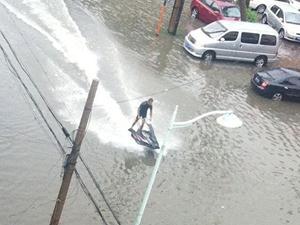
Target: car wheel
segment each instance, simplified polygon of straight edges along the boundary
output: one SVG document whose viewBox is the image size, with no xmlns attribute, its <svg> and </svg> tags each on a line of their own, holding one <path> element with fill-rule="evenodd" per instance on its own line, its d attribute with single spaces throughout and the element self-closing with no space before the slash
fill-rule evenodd
<svg viewBox="0 0 300 225">
<path fill-rule="evenodd" d="M 277 92 L 273 94 L 272 99 L 272 100 L 277 101 L 281 101 L 283 98 L 283 94 L 281 93 Z"/>
<path fill-rule="evenodd" d="M 256 9 L 257 13 L 262 14 L 265 12 L 266 8 L 266 6 L 262 4 L 263 5 L 259 5 Z"/>
<path fill-rule="evenodd" d="M 215 53 L 212 51 L 207 51 L 203 53 L 202 58 L 206 61 L 212 61 L 215 57 Z"/>
<path fill-rule="evenodd" d="M 261 20 L 261 21 L 263 24 L 267 24 L 268 23 L 267 20 L 267 16 L 265 15 L 264 14 Z"/>
<path fill-rule="evenodd" d="M 193 19 L 197 19 L 195 18 L 199 19 L 199 12 L 197 8 L 193 8 L 191 12 L 191 18 Z"/>
<path fill-rule="evenodd" d="M 284 38 L 285 34 L 284 30 L 282 29 L 280 29 L 279 32 L 279 38 L 282 39 Z"/>
<path fill-rule="evenodd" d="M 260 68 L 266 65 L 267 61 L 267 58 L 264 56 L 259 56 L 255 59 L 255 63 L 256 67 Z"/>
</svg>

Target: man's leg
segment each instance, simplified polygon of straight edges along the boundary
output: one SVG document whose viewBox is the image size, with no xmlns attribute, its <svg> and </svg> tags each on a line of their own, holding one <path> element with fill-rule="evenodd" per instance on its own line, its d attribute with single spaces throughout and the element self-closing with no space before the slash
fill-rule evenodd
<svg viewBox="0 0 300 225">
<path fill-rule="evenodd" d="M 139 118 L 139 116 L 137 115 L 135 120 L 132 125 L 130 129 L 133 129 L 134 125 L 138 122 Z"/>
<path fill-rule="evenodd" d="M 145 122 L 145 118 L 142 118 L 142 123 L 139 129 L 141 132 L 142 130 Z"/>
</svg>

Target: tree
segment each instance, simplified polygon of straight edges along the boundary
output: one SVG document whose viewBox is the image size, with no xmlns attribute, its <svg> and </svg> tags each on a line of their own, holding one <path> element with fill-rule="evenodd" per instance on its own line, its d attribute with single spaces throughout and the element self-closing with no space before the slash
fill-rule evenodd
<svg viewBox="0 0 300 225">
<path fill-rule="evenodd" d="M 239 1 L 239 5 L 241 13 L 241 19 L 242 21 L 246 21 L 246 8 L 247 10 L 246 4 L 246 0 L 239 0 L 238 3 Z"/>
<path fill-rule="evenodd" d="M 246 0 L 246 7 L 249 8 L 250 0 Z"/>
</svg>

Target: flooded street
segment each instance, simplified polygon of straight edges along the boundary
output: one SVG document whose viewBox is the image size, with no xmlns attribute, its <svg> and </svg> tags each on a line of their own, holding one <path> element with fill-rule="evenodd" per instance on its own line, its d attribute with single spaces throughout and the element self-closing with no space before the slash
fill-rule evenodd
<svg viewBox="0 0 300 225">
<path fill-rule="evenodd" d="M 221 128 L 215 121 L 214 115 L 205 119 L 188 128 L 173 130 L 167 146 L 168 152 L 162 163 L 142 221 L 142 225 L 181 225 L 185 224 L 202 225 L 284 225 L 300 225 L 300 104 L 293 102 L 276 102 L 263 98 L 250 89 L 250 79 L 256 69 L 253 64 L 218 60 L 209 65 L 187 54 L 182 47 L 185 34 L 203 24 L 189 18 L 189 1 L 186 2 L 176 36 L 169 35 L 166 30 L 174 1 L 168 3 L 163 27 L 159 38 L 153 34 L 159 12 L 160 1 L 141 1 L 59 0 L 55 1 L 27 0 L 22 1 L 0 0 L 1 29 L 59 119 L 70 132 L 77 128 L 92 78 L 97 77 L 100 82 L 88 131 L 80 153 L 93 173 L 112 209 L 122 225 L 133 224 L 155 162 L 155 157 L 133 142 L 127 130 L 133 121 L 139 104 L 150 96 L 154 98 L 153 124 L 160 144 L 163 139 L 175 105 L 179 105 L 177 121 L 185 121 L 208 111 L 232 109 L 243 121 L 243 127 L 236 129 Z M 60 185 L 64 158 L 48 128 L 16 77 L 10 71 L 6 60 L 1 51 L 0 152 L 0 225 L 15 225 L 49 224 L 50 219 Z M 104 224 L 74 175 L 60 224 Z M 2 36 L 0 42 L 44 113 L 46 118 L 66 150 L 70 151 L 70 145 L 36 90 L 14 57 Z M 282 66 L 300 68 L 300 44 L 283 41 L 280 46 L 278 63 L 269 64 L 267 68 Z M 109 225 L 118 224 L 82 164 L 78 161 L 77 168 Z"/>
</svg>

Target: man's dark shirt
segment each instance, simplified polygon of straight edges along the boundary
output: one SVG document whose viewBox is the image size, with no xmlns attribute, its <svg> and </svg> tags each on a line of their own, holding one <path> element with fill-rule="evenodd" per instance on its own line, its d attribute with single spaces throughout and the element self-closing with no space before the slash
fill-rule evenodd
<svg viewBox="0 0 300 225">
<path fill-rule="evenodd" d="M 141 103 L 138 110 L 139 114 L 139 116 L 144 117 L 142 118 L 146 118 L 148 108 L 149 109 L 153 110 L 152 109 L 152 105 L 149 104 L 148 101 L 145 101 Z"/>
</svg>

